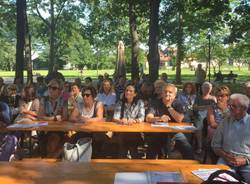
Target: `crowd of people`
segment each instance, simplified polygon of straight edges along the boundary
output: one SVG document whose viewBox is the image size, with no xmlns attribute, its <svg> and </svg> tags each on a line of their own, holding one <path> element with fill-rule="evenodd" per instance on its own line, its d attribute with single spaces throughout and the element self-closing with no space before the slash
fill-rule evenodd
<svg viewBox="0 0 250 184">
<path fill-rule="evenodd" d="M 49 76 L 45 80 L 41 75 L 37 79 L 37 83 L 23 86 L 16 82 L 13 84 L 4 84 L 3 78 L 0 78 L 0 106 L 9 106 L 10 112 L 7 113 L 0 108 L 2 112 L 0 122 L 2 127 L 5 121 L 18 122 L 23 120 L 68 121 L 80 123 L 91 122 L 111 121 L 125 125 L 138 124 L 142 122 L 154 123 L 157 122 L 186 122 L 193 123 L 197 129 L 193 137 L 181 133 L 177 133 L 168 137 L 163 133 L 99 133 L 97 134 L 74 132 L 70 134 L 56 131 L 44 133 L 45 132 L 38 132 L 39 143 L 45 157 L 50 157 L 57 158 L 61 156 L 63 145 L 65 141 L 74 142 L 83 137 L 93 137 L 93 157 L 101 156 L 110 154 L 117 158 L 141 158 L 142 156 L 138 150 L 139 146 L 146 147 L 146 152 L 145 157 L 148 159 L 166 158 L 167 149 L 174 149 L 180 152 L 184 159 L 194 159 L 194 154 L 201 154 L 203 151 L 203 142 L 205 138 L 210 146 L 210 154 L 212 163 L 225 163 L 230 166 L 242 175 L 247 182 L 250 183 L 250 114 L 249 98 L 250 96 L 250 81 L 245 84 L 245 94 L 231 94 L 231 90 L 226 85 L 216 86 L 216 87 L 202 79 L 204 73 L 199 65 L 199 71 L 197 75 L 199 79 L 196 83 L 190 82 L 184 83 L 182 89 L 178 89 L 174 84 L 168 83 L 167 75 L 162 75 L 163 78 L 151 83 L 145 75 L 142 80 L 128 81 L 125 77 L 121 76 L 115 82 L 107 74 L 98 77 L 98 81 L 95 85 L 90 77 L 85 78 L 84 83 L 78 78 L 73 82 L 67 82 L 62 75 Z M 115 150 L 108 149 L 109 144 L 117 142 Z M 171 142 L 171 148 L 167 148 L 167 141 Z M 204 129 L 208 132 L 204 136 Z"/>
</svg>

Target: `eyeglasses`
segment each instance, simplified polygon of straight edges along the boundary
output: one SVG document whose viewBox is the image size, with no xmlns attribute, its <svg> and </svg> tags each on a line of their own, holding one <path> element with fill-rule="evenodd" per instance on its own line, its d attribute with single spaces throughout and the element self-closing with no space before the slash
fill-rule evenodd
<svg viewBox="0 0 250 184">
<path fill-rule="evenodd" d="M 216 96 L 219 97 L 223 98 L 229 96 L 226 94 L 221 94 Z"/>
<path fill-rule="evenodd" d="M 87 94 L 82 94 L 83 97 L 87 96 L 85 97 L 88 97 L 92 95 L 90 94 L 85 93 Z"/>
<path fill-rule="evenodd" d="M 228 106 L 232 109 L 240 109 L 244 106 L 231 104 Z"/>
<path fill-rule="evenodd" d="M 60 88 L 57 87 L 55 86 L 49 86 L 48 89 L 52 89 L 54 91 Z"/>
</svg>

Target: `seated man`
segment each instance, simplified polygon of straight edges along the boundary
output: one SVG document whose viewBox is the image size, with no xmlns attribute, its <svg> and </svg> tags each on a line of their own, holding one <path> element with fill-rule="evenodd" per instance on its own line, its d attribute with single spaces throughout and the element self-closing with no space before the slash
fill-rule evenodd
<svg viewBox="0 0 250 184">
<path fill-rule="evenodd" d="M 172 84 L 165 84 L 162 88 L 161 99 L 158 99 L 154 102 L 152 104 L 146 117 L 146 121 L 152 123 L 161 121 L 162 122 L 182 122 L 184 117 L 183 109 L 181 104 L 176 102 L 175 98 L 177 93 L 177 88 Z M 147 158 L 152 159 L 154 158 L 161 153 L 161 149 L 165 146 L 166 146 L 167 140 L 167 135 L 163 133 L 152 133 L 150 136 L 149 134 L 148 143 Z M 172 139 L 175 143 L 175 147 L 180 151 L 184 159 L 193 159 L 193 155 L 192 148 L 188 141 L 183 133 L 178 133 L 174 135 Z"/>
<path fill-rule="evenodd" d="M 248 97 L 242 94 L 233 94 L 230 97 L 229 105 L 230 103 L 230 116 L 226 117 L 222 123 L 218 127 L 212 140 L 212 147 L 217 155 L 220 157 L 217 163 L 222 164 L 226 164 L 230 166 L 234 170 L 243 177 L 246 182 L 250 184 L 250 123 L 250 115 L 247 114 L 247 108 L 249 104 L 249 100 Z"/>
</svg>

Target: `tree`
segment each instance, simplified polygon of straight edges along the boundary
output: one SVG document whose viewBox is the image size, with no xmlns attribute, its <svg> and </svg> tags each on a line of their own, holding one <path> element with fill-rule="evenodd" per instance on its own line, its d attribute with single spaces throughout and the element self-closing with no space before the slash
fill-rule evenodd
<svg viewBox="0 0 250 184">
<path fill-rule="evenodd" d="M 25 35 L 25 20 L 26 0 L 17 0 L 16 3 L 16 7 L 17 11 L 16 18 L 17 19 L 16 24 L 16 30 L 17 28 L 16 35 L 16 40 L 17 38 L 16 47 L 16 67 L 15 78 L 17 78 L 21 80 L 21 83 L 23 83 L 23 79 L 24 61 L 24 53 Z"/>
<path fill-rule="evenodd" d="M 158 79 L 159 71 L 159 63 L 160 61 L 158 44 L 159 42 L 159 35 L 158 31 L 159 27 L 159 12 L 160 0 L 150 0 L 150 14 L 149 33 L 149 43 L 148 41 L 149 49 L 148 59 L 149 65 L 149 77 L 152 82 L 153 82 Z"/>
</svg>

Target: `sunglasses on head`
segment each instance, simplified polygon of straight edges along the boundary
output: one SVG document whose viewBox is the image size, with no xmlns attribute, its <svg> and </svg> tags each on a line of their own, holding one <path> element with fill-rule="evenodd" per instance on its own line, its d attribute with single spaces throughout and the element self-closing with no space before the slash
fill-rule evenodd
<svg viewBox="0 0 250 184">
<path fill-rule="evenodd" d="M 47 88 L 54 90 L 54 91 L 60 88 L 57 87 L 55 86 L 50 86 Z"/>
<path fill-rule="evenodd" d="M 81 95 L 84 97 L 85 96 L 88 97 L 92 95 L 90 94 L 88 94 L 86 93 Z"/>
</svg>

